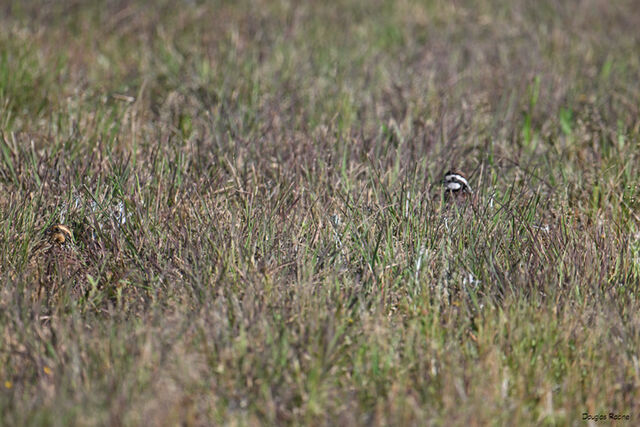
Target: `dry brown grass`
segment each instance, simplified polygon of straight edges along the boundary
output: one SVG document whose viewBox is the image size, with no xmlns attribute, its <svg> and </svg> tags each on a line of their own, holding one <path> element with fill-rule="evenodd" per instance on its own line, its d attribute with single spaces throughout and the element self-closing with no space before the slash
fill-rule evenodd
<svg viewBox="0 0 640 427">
<path fill-rule="evenodd" d="M 418 1 L 257 2 L 183 2 L 11 2 L 0 7 L 0 407 L 3 424 L 157 425 L 264 424 L 582 424 L 582 413 L 638 415 L 640 327 L 638 289 L 640 262 L 638 142 L 640 133 L 639 21 L 634 2 Z M 441 207 L 439 179 L 449 167 L 465 170 L 478 197 L 478 207 L 463 213 Z M 59 222 L 73 229 L 73 241 L 63 246 L 48 243 L 47 230 Z"/>
</svg>

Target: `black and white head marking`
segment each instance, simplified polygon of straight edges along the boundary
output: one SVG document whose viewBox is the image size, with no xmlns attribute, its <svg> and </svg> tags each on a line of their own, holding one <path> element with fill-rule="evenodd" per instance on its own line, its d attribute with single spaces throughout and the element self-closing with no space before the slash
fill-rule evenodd
<svg viewBox="0 0 640 427">
<path fill-rule="evenodd" d="M 463 192 L 472 193 L 472 190 L 467 180 L 464 176 L 460 174 L 455 172 L 450 171 L 446 173 L 442 182 L 446 192 L 454 193 Z"/>
</svg>

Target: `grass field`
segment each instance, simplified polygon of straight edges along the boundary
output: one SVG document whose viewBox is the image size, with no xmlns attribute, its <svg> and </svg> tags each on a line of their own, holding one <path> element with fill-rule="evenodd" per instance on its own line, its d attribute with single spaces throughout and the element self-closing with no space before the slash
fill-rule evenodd
<svg viewBox="0 0 640 427">
<path fill-rule="evenodd" d="M 313 1 L 6 1 L 0 5 L 0 425 L 27 425 L 585 425 L 584 413 L 620 426 L 640 424 L 640 15 L 633 0 L 518 1 L 361 0 Z M 448 168 L 464 170 L 477 196 L 477 206 L 456 208 L 442 204 L 440 179 Z M 61 246 L 49 242 L 53 224 L 65 224 L 74 235 Z M 631 419 L 610 420 L 609 413 Z"/>
</svg>

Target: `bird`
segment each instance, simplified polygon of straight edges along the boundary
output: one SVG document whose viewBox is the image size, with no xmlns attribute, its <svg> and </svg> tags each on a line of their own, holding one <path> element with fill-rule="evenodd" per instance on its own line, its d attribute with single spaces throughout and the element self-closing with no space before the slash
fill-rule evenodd
<svg viewBox="0 0 640 427">
<path fill-rule="evenodd" d="M 56 244 L 61 246 L 66 245 L 68 246 L 73 240 L 73 234 L 71 230 L 68 226 L 62 224 L 58 224 L 49 228 L 46 233 L 50 244 Z"/>
<path fill-rule="evenodd" d="M 463 219 L 467 220 L 473 217 L 476 213 L 477 199 L 477 194 L 473 192 L 467 179 L 462 172 L 455 170 L 450 170 L 445 173 L 441 183 L 442 187 L 441 209 L 444 226 L 448 233 L 452 232 L 456 228 L 450 226 L 458 219 Z"/>
<path fill-rule="evenodd" d="M 478 202 L 478 194 L 473 191 L 467 179 L 463 173 L 457 170 L 450 170 L 445 173 L 441 182 L 442 188 L 442 200 L 445 208 L 449 208 L 455 206 L 457 210 L 464 210 L 466 211 L 469 206 L 475 213 Z"/>
<path fill-rule="evenodd" d="M 450 200 L 454 199 L 459 200 L 464 200 L 473 195 L 473 191 L 470 186 L 467 179 L 460 171 L 450 170 L 445 173 L 442 183 L 444 190 L 445 199 Z"/>
<path fill-rule="evenodd" d="M 49 300 L 55 297 L 63 283 L 71 282 L 72 291 L 77 291 L 82 288 L 81 278 L 85 265 L 82 255 L 74 243 L 73 232 L 69 226 L 62 224 L 57 224 L 48 228 L 44 233 L 44 238 L 35 246 L 30 255 L 30 263 L 38 273 L 38 280 L 40 287 L 36 294 L 41 295 L 41 291 L 46 291 L 46 295 Z"/>
</svg>

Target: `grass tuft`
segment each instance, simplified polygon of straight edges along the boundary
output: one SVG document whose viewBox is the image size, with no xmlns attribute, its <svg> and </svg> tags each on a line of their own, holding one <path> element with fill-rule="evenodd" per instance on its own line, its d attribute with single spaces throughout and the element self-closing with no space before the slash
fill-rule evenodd
<svg viewBox="0 0 640 427">
<path fill-rule="evenodd" d="M 640 289 L 639 60 L 638 17 L 631 2 L 594 1 L 584 8 L 557 2 L 441 2 L 340 0 L 328 6 L 320 2 L 161 2 L 9 2 L 0 8 L 0 413 L 6 425 L 398 424 L 547 425 L 583 423 L 583 414 L 639 414 Z M 443 201 L 440 179 L 449 168 L 465 171 L 474 190 L 474 203 L 453 206 Z M 73 232 L 64 244 L 52 242 L 52 227 L 61 223 Z"/>
</svg>

